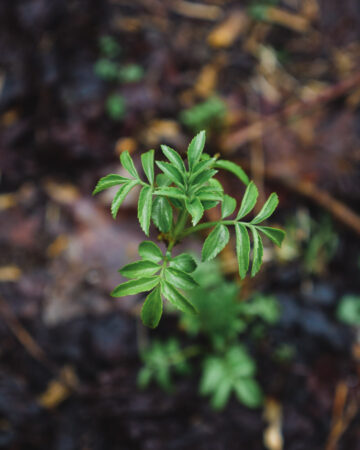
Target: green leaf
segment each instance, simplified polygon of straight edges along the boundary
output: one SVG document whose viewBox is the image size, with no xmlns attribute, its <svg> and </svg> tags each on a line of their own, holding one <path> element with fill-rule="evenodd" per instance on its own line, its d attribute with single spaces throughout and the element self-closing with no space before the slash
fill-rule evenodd
<svg viewBox="0 0 360 450">
<path fill-rule="evenodd" d="M 225 194 L 223 198 L 222 206 L 221 211 L 221 218 L 225 218 L 231 215 L 234 211 L 236 207 L 236 200 L 230 196 Z"/>
<path fill-rule="evenodd" d="M 201 395 L 206 395 L 211 394 L 215 390 L 218 385 L 224 378 L 224 366 L 221 359 L 216 357 L 207 357 L 204 361 L 203 372 L 201 377 L 199 390 Z"/>
<path fill-rule="evenodd" d="M 260 226 L 258 226 L 257 229 L 267 236 L 270 240 L 278 246 L 280 247 L 282 243 L 285 236 L 285 232 L 283 230 L 270 227 Z"/>
<path fill-rule="evenodd" d="M 211 403 L 212 407 L 216 410 L 221 410 L 225 407 L 228 402 L 231 392 L 232 388 L 230 380 L 224 378 L 216 387 L 211 399 Z"/>
<path fill-rule="evenodd" d="M 202 204 L 205 211 L 206 210 L 214 208 L 219 202 L 219 200 L 215 201 L 206 200 L 202 200 Z"/>
<path fill-rule="evenodd" d="M 278 197 L 276 193 L 272 193 L 269 197 L 266 202 L 263 206 L 261 210 L 257 215 L 251 222 L 253 224 L 257 224 L 265 220 L 272 215 L 277 206 L 279 202 Z"/>
<path fill-rule="evenodd" d="M 180 171 L 174 166 L 169 163 L 156 161 L 157 166 L 161 169 L 166 176 L 175 184 L 181 187 L 185 186 L 184 185 L 184 180 L 182 175 Z"/>
<path fill-rule="evenodd" d="M 146 277 L 128 281 L 119 285 L 112 291 L 111 296 L 114 297 L 120 297 L 137 294 L 143 292 L 149 291 L 159 284 L 160 279 L 157 275 L 153 277 Z"/>
<path fill-rule="evenodd" d="M 159 322 L 162 315 L 163 305 L 160 293 L 160 288 L 158 287 L 152 291 L 147 297 L 142 307 L 141 312 L 141 317 L 143 324 L 151 328 L 156 328 Z"/>
<path fill-rule="evenodd" d="M 120 156 L 120 160 L 123 167 L 134 177 L 138 179 L 140 177 L 139 176 L 133 162 L 131 157 L 128 151 L 124 151 Z"/>
<path fill-rule="evenodd" d="M 153 275 L 162 268 L 156 263 L 152 261 L 146 260 L 141 260 L 126 265 L 118 271 L 125 277 L 130 278 L 147 277 Z"/>
<path fill-rule="evenodd" d="M 236 220 L 238 220 L 242 218 L 248 214 L 254 207 L 255 206 L 258 195 L 258 191 L 256 185 L 251 181 L 248 186 L 245 192 L 239 211 L 237 215 Z"/>
<path fill-rule="evenodd" d="M 152 206 L 152 200 L 153 190 L 151 186 L 146 186 L 142 188 L 139 196 L 138 207 L 138 217 L 140 225 L 142 229 L 147 236 L 149 235 L 149 229 L 151 216 Z"/>
<path fill-rule="evenodd" d="M 225 247 L 229 240 L 230 236 L 228 229 L 225 225 L 221 224 L 217 224 L 216 226 L 208 236 L 205 241 L 202 251 L 202 261 L 206 261 L 215 258 L 220 251 Z"/>
<path fill-rule="evenodd" d="M 169 232 L 171 228 L 173 219 L 173 210 L 166 197 L 156 197 L 153 202 L 152 213 L 152 219 L 157 228 L 162 232 L 165 233 Z"/>
<path fill-rule="evenodd" d="M 253 250 L 253 261 L 252 266 L 251 275 L 253 278 L 260 269 L 262 263 L 263 251 L 263 247 L 261 238 L 255 227 L 252 226 L 251 228 L 253 236 L 253 241 L 254 245 Z"/>
<path fill-rule="evenodd" d="M 122 185 L 116 194 L 112 202 L 111 207 L 111 212 L 114 219 L 115 219 L 119 209 L 121 205 L 125 198 L 132 188 L 138 184 L 139 183 L 135 180 Z"/>
<path fill-rule="evenodd" d="M 215 175 L 218 171 L 216 170 L 206 170 L 201 172 L 193 179 L 193 180 L 191 183 L 192 186 L 198 185 L 202 185 L 205 183 Z"/>
<path fill-rule="evenodd" d="M 156 175 L 156 182 L 159 187 L 162 186 L 169 186 L 171 184 L 171 180 L 169 180 L 167 176 L 165 174 L 161 173 Z"/>
<path fill-rule="evenodd" d="M 177 188 L 173 187 L 168 187 L 164 186 L 159 188 L 155 190 L 155 195 L 162 196 L 179 199 L 185 199 L 186 197 L 183 191 Z"/>
<path fill-rule="evenodd" d="M 203 207 L 200 200 L 198 198 L 194 198 L 194 199 L 190 201 L 187 198 L 185 201 L 185 205 L 187 210 L 190 214 L 192 217 L 192 223 L 194 227 L 198 222 L 199 222 L 203 215 L 204 211 Z"/>
<path fill-rule="evenodd" d="M 236 250 L 239 268 L 239 272 L 241 279 L 244 279 L 248 270 L 249 264 L 250 246 L 250 242 L 248 232 L 245 226 L 236 222 L 235 226 L 236 236 Z"/>
<path fill-rule="evenodd" d="M 217 189 L 211 186 L 203 186 L 195 192 L 196 197 L 203 201 L 222 201 L 223 199 L 223 191 L 219 189 Z"/>
<path fill-rule="evenodd" d="M 176 151 L 169 147 L 165 145 L 161 145 L 162 152 L 163 152 L 166 157 L 180 172 L 180 173 L 185 174 L 186 171 L 184 163 L 180 155 Z"/>
<path fill-rule="evenodd" d="M 230 172 L 237 176 L 245 185 L 249 185 L 249 179 L 248 177 L 241 167 L 234 163 L 230 161 L 222 160 L 217 160 L 215 164 L 214 163 L 214 168 L 218 168 L 229 171 Z"/>
<path fill-rule="evenodd" d="M 214 167 L 211 166 L 213 166 L 216 160 L 216 158 L 210 158 L 209 156 L 209 159 L 205 159 L 200 161 L 195 164 L 193 168 L 193 172 L 191 176 L 190 177 L 189 181 L 192 182 L 193 179 L 198 176 L 199 173 L 203 171 Z M 203 153 L 202 158 L 204 155 Z"/>
<path fill-rule="evenodd" d="M 154 150 L 150 150 L 147 152 L 142 154 L 141 156 L 141 160 L 144 171 L 148 179 L 150 184 L 153 185 L 154 181 Z"/>
<path fill-rule="evenodd" d="M 162 280 L 161 285 L 162 294 L 163 294 L 165 298 L 169 301 L 176 307 L 182 311 L 186 313 L 195 314 L 198 312 L 192 303 L 176 290 L 168 281 Z"/>
<path fill-rule="evenodd" d="M 151 261 L 155 262 L 159 262 L 163 260 L 163 255 L 161 250 L 154 242 L 150 241 L 145 241 L 141 242 L 138 248 L 139 255 L 140 255 L 142 259 Z"/>
<path fill-rule="evenodd" d="M 106 176 L 101 178 L 98 182 L 92 194 L 93 195 L 94 195 L 104 190 L 114 186 L 126 183 L 131 180 L 129 180 L 129 179 L 116 174 L 110 174 Z"/>
<path fill-rule="evenodd" d="M 140 389 L 142 389 L 146 388 L 149 384 L 152 378 L 153 373 L 151 369 L 147 367 L 143 367 L 139 372 L 137 378 L 137 384 Z"/>
<path fill-rule="evenodd" d="M 240 402 L 246 406 L 250 408 L 255 408 L 261 406 L 263 402 L 263 395 L 260 387 L 256 381 L 252 378 L 241 378 L 236 380 L 234 384 L 234 389 L 237 397 Z"/>
<path fill-rule="evenodd" d="M 198 133 L 192 140 L 188 148 L 187 154 L 188 158 L 189 166 L 190 170 L 192 170 L 195 164 L 200 160 L 201 154 L 204 148 L 206 135 L 204 130 Z"/>
<path fill-rule="evenodd" d="M 341 299 L 337 307 L 336 314 L 337 318 L 342 322 L 348 325 L 355 326 L 359 326 L 360 322 L 360 296 L 354 295 L 344 295 Z"/>
<path fill-rule="evenodd" d="M 171 260 L 169 264 L 170 267 L 174 267 L 179 270 L 189 273 L 191 273 L 196 269 L 197 265 L 193 257 L 187 253 L 183 253 L 171 259 Z"/>
<path fill-rule="evenodd" d="M 176 268 L 168 267 L 165 271 L 165 277 L 167 281 L 176 287 L 183 290 L 190 290 L 195 288 L 198 287 L 198 283 L 189 275 L 187 273 L 177 269 Z"/>
</svg>

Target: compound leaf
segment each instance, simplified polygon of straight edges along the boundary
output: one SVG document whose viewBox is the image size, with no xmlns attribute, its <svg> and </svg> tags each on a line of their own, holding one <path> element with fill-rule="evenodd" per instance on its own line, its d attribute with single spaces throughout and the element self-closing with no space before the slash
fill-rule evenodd
<svg viewBox="0 0 360 450">
<path fill-rule="evenodd" d="M 206 135 L 204 130 L 198 133 L 192 140 L 189 145 L 187 153 L 189 165 L 190 170 L 192 170 L 194 166 L 200 159 L 202 152 L 204 148 Z"/>
<path fill-rule="evenodd" d="M 197 265 L 193 257 L 187 253 L 183 253 L 171 259 L 169 266 L 188 273 L 191 273 L 196 269 Z"/>
<path fill-rule="evenodd" d="M 145 277 L 153 275 L 161 269 L 161 266 L 154 262 L 149 260 L 141 260 L 126 265 L 118 271 L 125 277 L 130 278 L 134 278 Z"/>
<path fill-rule="evenodd" d="M 253 236 L 253 259 L 251 273 L 251 275 L 253 278 L 260 269 L 262 263 L 263 251 L 263 246 L 261 238 L 258 232 L 255 227 L 252 226 L 251 228 Z"/>
<path fill-rule="evenodd" d="M 229 171 L 230 172 L 237 176 L 245 185 L 249 185 L 249 178 L 240 166 L 230 161 L 222 160 L 217 160 L 214 165 L 214 168 L 218 168 Z"/>
<path fill-rule="evenodd" d="M 150 222 L 152 207 L 152 200 L 153 190 L 151 186 L 146 186 L 142 188 L 139 196 L 138 207 L 138 217 L 140 225 L 145 234 L 148 235 L 149 231 Z"/>
<path fill-rule="evenodd" d="M 171 187 L 163 186 L 157 189 L 156 188 L 155 194 L 159 196 L 163 196 L 171 198 L 180 199 L 185 199 L 186 197 L 183 191 L 175 187 Z"/>
<path fill-rule="evenodd" d="M 166 157 L 180 172 L 180 173 L 185 174 L 186 169 L 183 161 L 180 155 L 176 151 L 169 147 L 165 145 L 161 145 L 162 152 L 163 152 Z"/>
<path fill-rule="evenodd" d="M 120 158 L 121 163 L 126 170 L 135 178 L 139 178 L 139 176 L 135 167 L 132 159 L 128 151 L 123 151 L 125 152 L 121 153 Z"/>
<path fill-rule="evenodd" d="M 150 241 L 145 241 L 141 242 L 138 248 L 139 255 L 140 255 L 142 259 L 151 261 L 155 262 L 159 262 L 163 259 L 163 255 L 161 250 L 154 242 Z"/>
<path fill-rule="evenodd" d="M 179 170 L 173 165 L 172 164 L 160 161 L 156 161 L 156 164 L 171 181 L 178 186 L 183 187 L 184 185 L 184 181 L 183 176 Z"/>
<path fill-rule="evenodd" d="M 247 215 L 254 207 L 256 203 L 258 195 L 258 191 L 256 185 L 251 181 L 248 185 L 243 198 L 242 201 L 239 211 L 236 218 L 238 220 Z"/>
<path fill-rule="evenodd" d="M 216 226 L 208 236 L 205 241 L 202 251 L 202 260 L 205 261 L 210 260 L 216 257 L 219 252 L 225 247 L 229 240 L 230 236 L 228 229 L 225 225 L 221 224 L 217 224 Z"/>
<path fill-rule="evenodd" d="M 237 223 L 235 224 L 236 238 L 236 250 L 239 268 L 239 272 L 241 279 L 244 279 L 248 270 L 249 265 L 250 249 L 250 242 L 248 232 L 244 225 Z"/>
<path fill-rule="evenodd" d="M 120 297 L 137 294 L 143 292 L 149 291 L 159 284 L 160 279 L 157 275 L 153 277 L 146 277 L 128 281 L 119 285 L 112 291 L 111 296 L 114 297 Z"/>
<path fill-rule="evenodd" d="M 152 213 L 152 217 L 153 221 L 156 226 L 161 232 L 166 233 L 170 231 L 172 225 L 173 217 L 173 211 L 171 206 L 167 198 L 163 197 L 156 197 L 153 202 Z"/>
<path fill-rule="evenodd" d="M 101 178 L 98 182 L 92 194 L 93 195 L 94 195 L 104 190 L 114 186 L 126 183 L 131 180 L 129 180 L 129 179 L 116 174 L 110 174 L 106 176 Z"/>
<path fill-rule="evenodd" d="M 225 218 L 231 215 L 234 211 L 236 207 L 236 200 L 230 196 L 225 194 L 223 198 L 222 206 L 221 211 L 221 218 Z"/>
<path fill-rule="evenodd" d="M 186 208 L 192 217 L 192 223 L 194 227 L 198 222 L 199 222 L 203 215 L 204 211 L 204 209 L 199 198 L 196 197 L 190 201 L 187 198 L 185 201 Z"/>
<path fill-rule="evenodd" d="M 212 178 L 218 171 L 216 170 L 203 170 L 205 171 L 201 171 L 191 182 L 192 186 L 201 185 L 202 185 Z"/>
<path fill-rule="evenodd" d="M 167 281 L 176 287 L 183 290 L 190 290 L 195 288 L 198 287 L 198 283 L 188 274 L 187 273 L 177 269 L 176 268 L 168 267 L 165 271 L 165 277 Z"/>
<path fill-rule="evenodd" d="M 214 187 L 208 186 L 204 186 L 202 187 L 196 191 L 196 195 L 200 200 L 205 201 L 214 201 L 218 202 L 223 200 L 223 191 Z"/>
<path fill-rule="evenodd" d="M 161 289 L 163 296 L 169 301 L 176 307 L 182 311 L 186 313 L 195 314 L 198 312 L 192 303 L 176 290 L 168 281 L 162 280 L 161 285 Z"/>
<path fill-rule="evenodd" d="M 280 247 L 285 236 L 285 232 L 283 230 L 275 228 L 262 226 L 258 226 L 257 229 L 267 236 L 270 240 L 278 246 Z"/>
<path fill-rule="evenodd" d="M 147 152 L 142 154 L 141 156 L 141 160 L 143 168 L 147 178 L 148 178 L 150 184 L 153 185 L 154 181 L 154 150 L 150 150 Z"/>
<path fill-rule="evenodd" d="M 278 197 L 276 193 L 272 193 L 267 200 L 260 211 L 257 215 L 251 222 L 253 224 L 257 224 L 265 220 L 272 215 L 277 206 L 279 202 Z"/>
<path fill-rule="evenodd" d="M 127 195 L 134 186 L 138 184 L 139 183 L 135 180 L 122 185 L 116 194 L 112 202 L 111 207 L 111 212 L 114 219 L 115 219 L 119 209 L 122 203 Z"/>
<path fill-rule="evenodd" d="M 159 322 L 162 315 L 163 305 L 160 293 L 160 288 L 158 287 L 152 291 L 147 297 L 142 307 L 141 312 L 141 317 L 143 324 L 151 328 L 156 328 Z"/>
</svg>

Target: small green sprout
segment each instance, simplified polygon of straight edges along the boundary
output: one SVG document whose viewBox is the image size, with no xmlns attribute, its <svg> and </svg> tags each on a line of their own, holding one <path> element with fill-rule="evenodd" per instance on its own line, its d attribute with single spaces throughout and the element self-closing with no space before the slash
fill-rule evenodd
<svg viewBox="0 0 360 450">
<path fill-rule="evenodd" d="M 175 256 L 172 253 L 174 246 L 190 235 L 203 230 L 212 229 L 205 240 L 202 250 L 202 261 L 208 261 L 216 257 L 229 242 L 231 229 L 235 230 L 237 255 L 240 277 L 244 279 L 250 267 L 251 237 L 253 242 L 252 253 L 251 276 L 256 276 L 262 264 L 263 248 L 262 235 L 267 237 L 279 247 L 284 237 L 282 230 L 266 226 L 262 223 L 272 215 L 278 204 L 278 198 L 275 192 L 271 194 L 258 214 L 250 222 L 244 219 L 254 208 L 259 194 L 255 185 L 240 167 L 232 162 L 212 157 L 203 152 L 205 144 L 205 132 L 201 131 L 192 139 L 187 152 L 187 165 L 177 151 L 165 145 L 161 146 L 162 152 L 169 162 L 156 161 L 156 165 L 162 173 L 155 175 L 155 150 L 150 150 L 140 155 L 145 178 L 140 176 L 129 153 L 125 150 L 120 157 L 122 165 L 128 173 L 127 177 L 111 174 L 100 179 L 93 193 L 96 194 L 110 187 L 120 186 L 111 204 L 111 212 L 114 220 L 126 196 L 136 186 L 141 187 L 138 203 L 138 219 L 143 232 L 149 237 L 151 223 L 161 232 L 161 237 L 167 247 L 165 254 L 157 244 L 151 241 L 143 241 L 139 247 L 140 260 L 129 264 L 120 269 L 120 273 L 129 280 L 116 287 L 112 293 L 113 298 L 149 292 L 141 311 L 141 317 L 144 324 L 153 328 L 157 326 L 162 315 L 162 299 L 165 298 L 181 311 L 193 314 L 197 312 L 196 308 L 183 292 L 199 286 L 191 274 L 197 266 L 191 255 L 185 253 Z M 219 169 L 228 171 L 236 175 L 247 187 L 238 209 L 235 199 L 224 193 L 222 185 L 215 177 Z M 221 219 L 213 221 L 201 221 L 206 210 L 214 207 L 221 204 Z"/>
</svg>

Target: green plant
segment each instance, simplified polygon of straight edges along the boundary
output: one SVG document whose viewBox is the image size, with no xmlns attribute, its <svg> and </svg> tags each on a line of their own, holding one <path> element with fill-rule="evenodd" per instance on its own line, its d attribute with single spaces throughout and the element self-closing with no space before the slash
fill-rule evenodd
<svg viewBox="0 0 360 450">
<path fill-rule="evenodd" d="M 261 233 L 280 246 L 284 236 L 284 231 L 259 224 L 272 215 L 278 204 L 278 198 L 275 192 L 271 194 L 258 214 L 249 223 L 243 220 L 253 209 L 257 201 L 258 191 L 254 183 L 249 181 L 244 171 L 232 162 L 212 157 L 203 152 L 206 132 L 202 131 L 193 138 L 187 150 L 187 166 L 176 151 L 165 145 L 161 146 L 163 154 L 170 162 L 156 161 L 156 165 L 163 172 L 155 176 L 154 165 L 154 149 L 142 154 L 141 159 L 146 181 L 141 178 L 128 152 L 121 153 L 120 161 L 129 174 L 128 178 L 113 173 L 100 179 L 93 193 L 95 194 L 113 186 L 120 186 L 112 202 L 111 213 L 115 219 L 121 205 L 128 193 L 136 186 L 141 187 L 138 203 L 138 219 L 143 232 L 148 236 L 151 222 L 160 230 L 162 239 L 168 248 L 164 254 L 157 244 L 151 241 L 143 241 L 139 247 L 140 260 L 126 265 L 118 271 L 130 280 L 117 286 L 112 292 L 112 296 L 119 297 L 150 291 L 141 310 L 141 317 L 144 324 L 150 327 L 156 327 L 162 315 L 163 307 L 162 296 L 183 312 L 196 313 L 196 308 L 181 291 L 195 288 L 199 285 L 190 274 L 195 270 L 196 264 L 192 256 L 184 253 L 173 257 L 172 252 L 175 245 L 191 234 L 209 228 L 213 228 L 204 243 L 202 250 L 202 261 L 212 260 L 228 244 L 230 237 L 229 227 L 235 228 L 236 238 L 236 247 L 240 277 L 244 278 L 249 269 L 250 251 L 250 232 L 253 238 L 253 254 L 251 272 L 252 277 L 259 271 L 262 263 L 263 247 Z M 236 200 L 223 192 L 222 184 L 213 177 L 218 173 L 218 169 L 226 170 L 234 174 L 247 186 L 239 208 L 234 218 L 230 219 L 236 208 Z M 205 210 L 216 207 L 221 202 L 221 216 L 218 220 L 200 223 Z M 187 224 L 191 217 L 191 225 Z"/>
<path fill-rule="evenodd" d="M 166 391 L 173 388 L 172 380 L 174 375 L 181 375 L 189 373 L 192 366 L 190 362 L 194 360 L 201 371 L 199 390 L 201 395 L 208 397 L 213 408 L 219 410 L 225 407 L 232 393 L 246 406 L 253 408 L 261 405 L 263 397 L 261 388 L 256 380 L 256 363 L 242 342 L 244 333 L 262 324 L 265 331 L 267 326 L 275 324 L 280 315 L 279 304 L 275 298 L 257 294 L 250 301 L 239 301 L 240 288 L 237 284 L 224 279 L 215 261 L 211 261 L 199 266 L 193 276 L 200 286 L 188 293 L 190 300 L 199 311 L 198 315 L 181 314 L 179 327 L 193 342 L 195 338 L 201 345 L 196 344 L 183 348 L 172 338 L 168 342 L 155 340 L 140 353 L 144 366 L 139 373 L 138 383 L 141 388 L 147 387 L 153 380 Z M 268 300 L 271 306 L 264 306 Z"/>
<path fill-rule="evenodd" d="M 309 274 L 320 274 L 324 272 L 335 254 L 337 249 L 339 240 L 336 232 L 334 229 L 331 219 L 328 215 L 324 215 L 318 220 L 313 219 L 306 209 L 301 209 L 285 224 L 286 234 L 286 238 L 282 246 L 278 251 L 280 258 L 284 260 L 289 261 L 299 258 L 305 272 Z"/>
<path fill-rule="evenodd" d="M 217 126 L 222 123 L 225 117 L 227 110 L 226 103 L 218 97 L 215 96 L 210 98 L 205 101 L 185 110 L 180 113 L 180 121 L 186 126 L 193 131 L 197 132 L 203 129 L 207 129 L 216 124 Z"/>
<path fill-rule="evenodd" d="M 125 83 L 133 83 L 141 80 L 144 75 L 144 71 L 142 67 L 137 64 L 122 64 L 119 60 L 121 53 L 121 48 L 115 39 L 110 36 L 104 36 L 99 39 L 100 57 L 96 62 L 94 66 L 94 71 L 97 76 L 103 80 L 116 86 Z M 108 97 L 105 104 L 105 108 L 110 118 L 116 121 L 124 119 L 126 112 L 126 104 L 125 99 L 120 93 L 111 93 Z"/>
<path fill-rule="evenodd" d="M 338 305 L 336 313 L 338 320 L 348 325 L 356 326 L 360 326 L 360 296 L 356 295 L 347 295 L 342 297 Z"/>
</svg>

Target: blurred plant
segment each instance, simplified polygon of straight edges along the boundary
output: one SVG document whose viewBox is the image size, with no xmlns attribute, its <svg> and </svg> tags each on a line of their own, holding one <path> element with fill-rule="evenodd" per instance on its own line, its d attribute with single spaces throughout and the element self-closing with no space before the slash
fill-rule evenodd
<svg viewBox="0 0 360 450">
<path fill-rule="evenodd" d="M 202 250 L 202 260 L 207 261 L 215 258 L 227 244 L 230 238 L 229 227 L 234 227 L 236 234 L 236 247 L 240 276 L 244 279 L 249 268 L 250 260 L 250 232 L 253 238 L 253 256 L 251 270 L 252 277 L 259 271 L 262 264 L 263 247 L 261 233 L 280 246 L 284 236 L 284 231 L 259 224 L 271 216 L 278 205 L 278 198 L 275 192 L 271 194 L 258 214 L 249 223 L 241 220 L 252 211 L 257 201 L 258 191 L 254 183 L 249 181 L 242 169 L 232 162 L 211 157 L 203 152 L 206 132 L 202 131 L 193 138 L 187 150 L 187 168 L 178 153 L 166 145 L 161 146 L 163 153 L 170 162 L 155 161 L 162 173 L 155 177 L 154 168 L 154 149 L 142 154 L 141 160 L 147 181 L 142 181 L 128 151 L 123 152 L 120 157 L 121 163 L 129 174 L 129 178 L 114 174 L 108 175 L 100 179 L 93 193 L 93 195 L 114 186 L 120 186 L 111 204 L 111 212 L 114 220 L 125 197 L 136 185 L 141 187 L 138 204 L 138 219 L 143 232 L 148 236 L 151 222 L 161 231 L 160 238 L 166 243 L 167 249 L 165 255 L 153 241 L 145 241 L 140 244 L 139 249 L 140 260 L 126 265 L 119 270 L 122 275 L 131 280 L 117 286 L 112 292 L 112 296 L 119 297 L 151 291 L 146 299 L 141 311 L 141 317 L 145 325 L 153 328 L 157 326 L 160 320 L 163 308 L 162 296 L 181 311 L 194 314 L 198 308 L 179 291 L 194 289 L 199 285 L 190 274 L 195 270 L 196 264 L 191 255 L 184 253 L 174 257 L 172 251 L 174 246 L 192 233 L 209 228 L 213 228 L 204 243 Z M 240 206 L 234 219 L 229 219 L 236 209 L 236 200 L 225 194 L 219 181 L 213 177 L 218 173 L 217 168 L 232 172 L 247 186 Z M 221 219 L 199 224 L 205 210 L 214 207 L 221 202 Z M 187 224 L 191 217 L 191 226 Z"/>
<path fill-rule="evenodd" d="M 248 8 L 248 13 L 250 17 L 257 21 L 265 21 L 267 20 L 267 16 L 268 8 L 271 7 L 276 6 L 281 2 L 278 0 L 253 0 L 249 7 Z"/>
<path fill-rule="evenodd" d="M 313 220 L 308 211 L 301 208 L 286 224 L 286 237 L 282 247 L 278 251 L 280 258 L 286 261 L 301 259 L 305 271 L 310 274 L 319 274 L 323 273 L 335 254 L 338 244 L 338 237 L 333 228 L 332 222 L 329 216 L 323 216 L 320 221 Z"/>
<path fill-rule="evenodd" d="M 336 313 L 338 320 L 348 325 L 356 326 L 360 326 L 360 296 L 356 295 L 345 295 L 340 301 L 338 305 Z"/>
<path fill-rule="evenodd" d="M 101 56 L 95 64 L 94 69 L 96 75 L 100 78 L 107 82 L 113 83 L 116 86 L 123 83 L 131 83 L 139 81 L 144 77 L 144 71 L 142 67 L 136 64 L 122 64 L 118 61 L 121 54 L 121 48 L 115 39 L 110 36 L 104 36 L 100 38 L 99 43 L 100 52 Z M 124 118 L 126 111 L 126 105 L 124 97 L 118 93 L 113 93 L 107 98 L 105 106 L 108 114 L 113 120 L 121 120 Z"/>
<path fill-rule="evenodd" d="M 296 349 L 293 345 L 285 343 L 278 345 L 273 354 L 274 359 L 279 362 L 282 363 L 287 363 L 291 362 L 294 358 L 296 353 Z"/>
<path fill-rule="evenodd" d="M 224 120 L 227 110 L 226 104 L 218 97 L 211 97 L 205 101 L 181 112 L 180 115 L 180 121 L 186 126 L 194 132 L 198 132 L 202 129 L 210 129 L 215 123 L 219 128 Z"/>
<path fill-rule="evenodd" d="M 186 352 L 181 350 L 179 343 L 176 339 L 172 338 L 163 342 L 158 340 L 154 340 L 151 346 L 141 353 L 144 366 L 139 372 L 137 381 L 140 388 L 144 388 L 153 380 L 163 389 L 168 392 L 172 392 L 173 388 L 171 378 L 171 372 L 181 375 L 188 374 L 191 369 L 189 364 L 186 359 L 186 358 L 190 357 L 193 350 L 197 353 L 197 349 L 189 347 Z"/>
<path fill-rule="evenodd" d="M 232 391 L 240 402 L 251 408 L 261 406 L 263 395 L 260 387 L 255 379 L 256 365 L 246 348 L 241 342 L 241 334 L 254 325 L 262 323 L 264 327 L 275 324 L 280 316 L 280 309 L 277 300 L 273 297 L 267 297 L 259 294 L 249 301 L 239 301 L 239 287 L 233 282 L 225 281 L 216 263 L 210 261 L 196 269 L 194 277 L 201 287 L 191 291 L 190 299 L 199 312 L 195 317 L 183 313 L 180 319 L 180 328 L 191 338 L 198 336 L 202 346 L 191 346 L 180 350 L 179 345 L 173 346 L 173 351 L 165 352 L 170 341 L 165 341 L 161 344 L 156 340 L 142 352 L 142 358 L 144 365 L 139 374 L 138 383 L 140 387 L 145 388 L 153 380 L 163 388 L 168 390 L 172 385 L 170 379 L 170 369 L 176 362 L 184 362 L 196 357 L 202 371 L 199 389 L 201 395 L 210 396 L 211 405 L 215 409 L 222 409 L 226 406 Z M 152 363 L 153 354 L 159 355 L 157 364 Z M 186 373 L 190 370 L 188 365 L 186 369 Z M 174 369 L 173 374 L 180 372 Z M 271 306 L 265 306 L 268 301 Z"/>
</svg>

